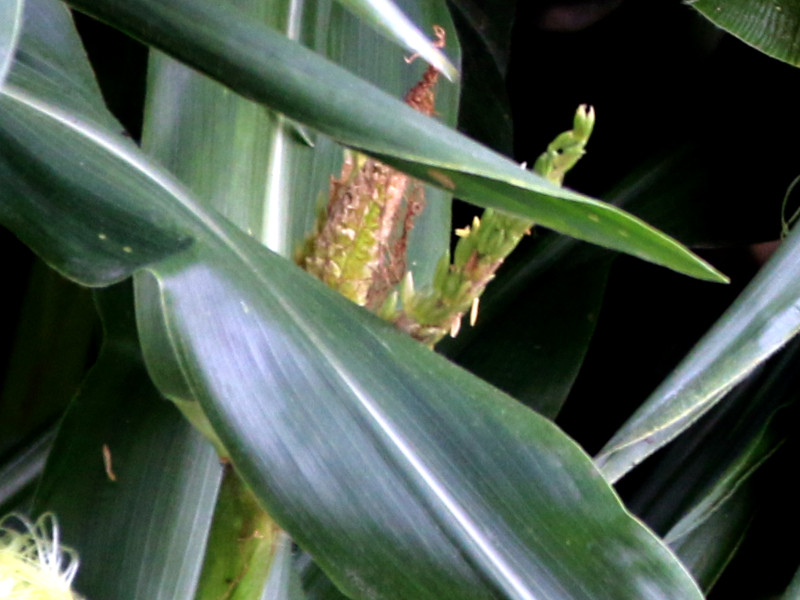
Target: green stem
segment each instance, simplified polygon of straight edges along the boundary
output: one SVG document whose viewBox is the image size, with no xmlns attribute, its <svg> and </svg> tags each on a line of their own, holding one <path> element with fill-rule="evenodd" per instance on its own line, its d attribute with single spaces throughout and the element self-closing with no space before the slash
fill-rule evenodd
<svg viewBox="0 0 800 600">
<path fill-rule="evenodd" d="M 248 600 L 259 597 L 270 572 L 279 539 L 280 530 L 271 518 L 259 505 L 251 491 L 232 468 L 227 468 L 221 486 L 211 531 L 208 540 L 202 574 L 194 600 Z"/>
</svg>

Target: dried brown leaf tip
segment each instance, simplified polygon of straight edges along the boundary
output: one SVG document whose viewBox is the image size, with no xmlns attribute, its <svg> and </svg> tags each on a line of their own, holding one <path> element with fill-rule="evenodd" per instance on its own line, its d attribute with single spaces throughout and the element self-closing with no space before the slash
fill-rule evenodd
<svg viewBox="0 0 800 600">
<path fill-rule="evenodd" d="M 413 87 L 409 90 L 404 99 L 407 104 L 419 112 L 428 116 L 435 114 L 435 87 L 439 77 L 439 71 L 432 66 L 428 66 L 420 81 Z M 438 48 L 444 48 L 446 39 L 446 32 L 441 26 L 435 25 L 433 28 L 437 40 L 432 44 Z M 406 59 L 406 62 L 411 63 L 419 56 L 415 54 Z"/>
<path fill-rule="evenodd" d="M 406 175 L 374 159 L 348 151 L 339 178 L 331 178 L 328 203 L 297 260 L 302 267 L 356 303 L 377 310 L 405 274 L 408 237 L 416 218 L 425 207 L 424 187 Z M 418 83 L 406 94 L 405 103 L 428 116 L 435 114 L 435 87 L 440 72 L 429 66 Z M 444 28 L 435 25 L 436 47 L 443 47 L 445 42 Z M 415 56 L 405 59 L 412 62 Z"/>
</svg>

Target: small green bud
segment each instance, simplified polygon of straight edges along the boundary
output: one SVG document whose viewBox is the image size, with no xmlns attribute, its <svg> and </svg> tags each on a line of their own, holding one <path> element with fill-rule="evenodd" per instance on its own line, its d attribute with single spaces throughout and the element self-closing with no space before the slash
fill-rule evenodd
<svg viewBox="0 0 800 600">
<path fill-rule="evenodd" d="M 585 144 L 591 135 L 595 122 L 595 111 L 593 107 L 582 103 L 578 108 L 575 115 L 573 125 L 573 129 L 575 136 Z"/>
<path fill-rule="evenodd" d="M 397 314 L 398 295 L 397 291 L 392 291 L 386 298 L 378 310 L 376 314 L 383 319 L 389 321 L 393 321 Z"/>
<path fill-rule="evenodd" d="M 400 297 L 405 310 L 409 310 L 414 304 L 416 292 L 415 294 L 413 275 L 411 271 L 408 271 L 404 277 L 400 285 Z"/>
<path fill-rule="evenodd" d="M 461 237 L 456 245 L 453 257 L 453 266 L 459 269 L 463 267 L 472 254 L 476 246 L 476 236 L 471 235 L 466 237 Z"/>
<path fill-rule="evenodd" d="M 433 278 L 433 289 L 440 292 L 443 288 L 450 271 L 450 252 L 448 249 L 437 263 Z"/>
</svg>

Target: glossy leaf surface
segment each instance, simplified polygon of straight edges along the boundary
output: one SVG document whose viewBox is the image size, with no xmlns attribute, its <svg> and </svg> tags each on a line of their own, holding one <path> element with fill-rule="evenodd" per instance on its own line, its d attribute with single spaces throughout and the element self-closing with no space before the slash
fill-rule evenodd
<svg viewBox="0 0 800 600">
<path fill-rule="evenodd" d="M 191 598 L 195 589 L 222 469 L 213 449 L 153 387 L 144 368 L 135 336 L 130 286 L 104 291 L 101 301 L 108 334 L 100 357 L 62 422 L 36 496 L 35 514 L 50 510 L 57 514 L 65 543 L 80 549 L 81 565 L 76 583 L 78 591 L 90 598 L 112 598 L 124 600 Z"/>
<path fill-rule="evenodd" d="M 347 7 L 354 13 L 388 37 L 401 44 L 409 50 L 417 54 L 423 59 L 443 73 L 450 80 L 457 80 L 458 72 L 456 68 L 441 51 L 430 42 L 426 36 L 403 12 L 392 0 L 339 0 L 340 3 Z"/>
<path fill-rule="evenodd" d="M 241 473 L 274 516 L 347 593 L 355 596 L 480 598 L 487 597 L 593 597 L 606 594 L 620 597 L 659 596 L 672 585 L 691 597 L 693 584 L 671 574 L 669 584 L 643 564 L 608 575 L 616 567 L 606 564 L 595 572 L 592 562 L 630 553 L 646 540 L 625 525 L 619 547 L 610 531 L 622 525 L 612 513 L 622 508 L 598 476 L 574 477 L 584 456 L 555 426 L 370 317 L 292 268 L 231 230 L 230 240 L 251 249 L 248 269 L 218 269 L 209 255 L 190 268 L 182 267 L 178 256 L 153 270 L 169 315 L 165 328 L 163 337 L 175 342 L 174 357 Z M 150 363 L 169 369 L 163 346 L 147 356 Z M 594 571 L 576 587 L 565 573 L 575 569 Z M 656 580 L 642 587 L 629 578 L 640 569 Z M 589 540 L 603 538 L 603 553 Z M 144 330 L 146 339 L 155 339 L 157 332 Z M 459 557 L 469 555 L 471 566 Z"/>
<path fill-rule="evenodd" d="M 694 0 L 688 3 L 718 26 L 769 55 L 800 67 L 800 6 L 795 2 L 777 2 L 769 0 Z"/>
<path fill-rule="evenodd" d="M 686 429 L 753 370 L 789 341 L 800 329 L 800 231 L 795 229 L 731 307 L 701 340 L 684 360 L 607 444 L 595 460 L 610 481 L 616 481 L 637 464 Z"/>
<path fill-rule="evenodd" d="M 93 211 L 69 211 L 77 219 L 43 230 L 41 198 L 64 210 L 63 204 L 49 195 L 8 195 L 3 198 L 26 227 L 30 242 L 65 272 L 80 275 L 92 269 L 74 269 L 76 255 L 84 266 L 103 254 L 96 223 L 115 222 L 108 215 L 125 215 L 116 242 L 136 235 L 139 242 L 114 256 L 124 269 L 137 269 L 139 255 L 171 254 L 141 273 L 142 285 L 158 285 L 167 320 L 138 323 L 146 340 L 160 339 L 151 329 L 169 332 L 164 344 L 145 348 L 156 381 L 183 382 L 187 393 L 199 399 L 242 474 L 279 523 L 312 552 L 337 583 L 354 596 L 367 597 L 376 589 L 392 597 L 626 598 L 700 597 L 691 579 L 655 537 L 628 515 L 582 451 L 547 421 L 358 309 L 199 205 L 131 146 L 78 114 L 67 120 L 55 109 L 18 92 L 4 100 L 3 131 L 16 144 L 3 155 L 5 174 L 13 174 L 21 189 L 44 169 L 50 181 L 83 198 L 100 180 L 120 183 L 94 199 Z M 99 421 L 92 438 L 68 437 L 80 452 L 93 453 L 98 462 L 74 458 L 100 481 L 105 477 L 97 446 L 117 438 Z M 156 453 L 163 462 L 162 442 L 135 460 L 145 466 Z M 26 169 L 11 161 L 13 153 L 29 146 Z M 160 246 L 164 239 L 195 240 L 190 246 Z M 124 456 L 128 446 L 108 444 L 114 457 Z M 141 505 L 173 511 L 176 503 Z M 127 472 L 133 485 L 147 473 Z M 158 437 L 165 431 L 151 423 L 146 429 Z M 163 591 L 159 573 L 147 580 Z M 181 462 L 184 447 L 167 454 Z M 165 486 L 172 499 L 181 490 Z M 105 397 L 118 395 L 105 388 Z"/>
<path fill-rule="evenodd" d="M 271 30 L 246 19 L 235 10 L 226 10 L 203 0 L 179 0 L 166 5 L 155 0 L 73 0 L 72 5 L 126 31 L 225 84 L 246 97 L 252 98 L 353 148 L 361 150 L 420 179 L 444 187 L 465 200 L 523 214 L 552 229 L 655 262 L 699 278 L 723 282 L 724 277 L 678 243 L 630 215 L 603 203 L 552 185 L 497 154 L 417 112 Z"/>
<path fill-rule="evenodd" d="M 331 175 L 339 170 L 344 150 L 335 142 L 230 91 L 212 80 L 156 51 L 151 57 L 148 72 L 149 83 L 144 128 L 144 147 L 206 203 L 231 219 L 240 228 L 288 258 L 303 241 L 328 190 Z M 251 18 L 269 24 L 356 71 L 395 96 L 401 96 L 415 84 L 425 64 L 406 65 L 398 49 L 333 2 L 254 2 L 237 3 Z M 198 598 L 217 598 L 227 592 L 233 599 L 253 596 L 270 567 L 269 552 L 272 536 L 263 521 L 269 518 L 235 497 L 233 501 L 242 514 L 226 506 L 220 499 Z M 445 252 L 450 226 L 449 194 L 431 187 L 426 192 L 427 206 L 412 232 L 409 265 L 419 281 L 427 281 L 437 259 Z M 263 594 L 296 597 L 300 584 L 291 573 L 291 549 L 278 558 Z M 419 23 L 437 24 L 452 31 L 444 4 L 437 2 L 405 2 L 405 8 Z M 438 117 L 453 125 L 457 106 L 457 86 L 438 85 L 436 106 Z M 160 314 L 152 315 L 140 307 L 139 319 L 160 318 L 161 306 L 154 307 Z M 451 38 L 447 47 L 452 56 L 458 57 L 457 39 Z M 252 532 L 238 530 L 249 525 L 262 533 L 255 540 Z M 291 540 L 281 543 L 291 547 Z"/>
<path fill-rule="evenodd" d="M 327 196 L 331 176 L 339 171 L 344 150 L 330 139 L 244 98 L 160 53 L 154 53 L 148 70 L 149 84 L 144 137 L 145 148 L 182 181 L 201 199 L 278 253 L 290 257 L 313 228 L 314 221 Z M 291 11 L 275 2 L 268 11 L 263 2 L 236 5 L 254 18 L 272 25 L 355 71 L 397 97 L 404 95 L 418 80 L 425 65 L 407 65 L 396 48 L 333 2 L 293 3 Z M 427 206 L 411 233 L 409 264 L 419 282 L 429 281 L 436 262 L 446 249 L 450 233 L 449 193 L 427 186 L 426 193 Z M 437 2 L 407 3 L 406 10 L 421 22 L 451 27 L 445 6 Z M 439 84 L 436 105 L 439 119 L 454 125 L 458 105 L 456 85 Z M 451 54 L 459 56 L 456 38 L 448 44 Z M 318 23 L 325 22 L 328 28 L 321 32 Z"/>
</svg>

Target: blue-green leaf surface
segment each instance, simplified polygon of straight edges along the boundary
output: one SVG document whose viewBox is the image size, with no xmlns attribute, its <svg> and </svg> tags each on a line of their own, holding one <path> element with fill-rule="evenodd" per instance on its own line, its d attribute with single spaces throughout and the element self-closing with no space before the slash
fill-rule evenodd
<svg viewBox="0 0 800 600">
<path fill-rule="evenodd" d="M 331 176 L 339 171 L 344 150 L 329 138 L 309 130 L 264 107 L 231 93 L 227 88 L 160 53 L 154 51 L 148 70 L 148 96 L 144 132 L 144 147 L 203 200 L 279 254 L 290 257 L 312 228 L 319 208 L 326 201 Z M 236 5 L 256 19 L 271 24 L 349 68 L 395 96 L 401 96 L 416 83 L 424 69 L 424 65 L 406 65 L 395 48 L 332 1 L 294 2 L 282 7 L 281 2 L 267 6 L 262 2 Z M 429 186 L 426 191 L 427 207 L 411 232 L 409 262 L 417 282 L 429 282 L 437 260 L 447 249 L 450 236 L 450 194 Z M 406 2 L 406 10 L 421 22 L 450 25 L 445 5 L 435 1 Z M 436 106 L 439 119 L 454 126 L 458 105 L 456 85 L 438 85 Z M 456 38 L 449 45 L 454 56 L 458 56 Z M 323 31 L 319 23 L 327 23 Z"/>
<path fill-rule="evenodd" d="M 239 227 L 274 250 L 289 258 L 311 228 L 319 206 L 327 193 L 331 175 L 339 170 L 344 150 L 336 143 L 236 94 L 216 82 L 158 52 L 152 53 L 148 70 L 148 93 L 143 135 L 145 149 L 159 159 L 202 200 L 231 219 Z M 342 63 L 396 96 L 401 96 L 415 84 L 425 65 L 406 65 L 397 49 L 333 2 L 257 2 L 236 2 L 252 18 L 272 26 Z M 256 560 L 262 547 L 269 548 L 271 536 L 254 539 L 240 528 L 264 517 L 252 515 L 248 503 L 235 501 L 243 516 L 225 505 L 221 496 L 214 529 L 221 543 L 209 549 L 198 598 L 217 598 L 227 589 L 232 598 L 248 597 L 270 566 L 269 558 Z M 417 220 L 411 241 L 413 251 L 408 261 L 418 281 L 426 281 L 449 242 L 450 214 L 447 193 L 431 187 L 427 192 L 428 208 Z M 445 6 L 441 2 L 406 2 L 404 7 L 421 22 L 441 25 L 452 31 Z M 264 594 L 298 594 L 299 583 L 287 576 L 288 557 L 280 565 L 278 558 Z M 457 86 L 439 86 L 436 105 L 438 116 L 452 125 L 456 122 Z M 161 318 L 140 308 L 139 319 Z M 449 43 L 449 50 L 458 57 L 456 38 Z"/>
<path fill-rule="evenodd" d="M 103 290 L 100 299 L 107 336 L 100 357 L 62 421 L 36 495 L 35 514 L 50 510 L 58 516 L 64 542 L 80 551 L 81 565 L 76 582 L 77 590 L 89 598 L 112 598 L 116 600 L 167 600 L 192 597 L 197 582 L 222 470 L 214 450 L 154 388 L 146 373 L 136 339 L 130 285 Z"/>
<path fill-rule="evenodd" d="M 613 437 L 596 458 L 597 464 L 610 481 L 616 481 L 636 465 L 687 428 L 719 401 L 739 382 L 791 339 L 800 329 L 800 230 L 795 229 L 734 303 L 671 374 Z"/>
<path fill-rule="evenodd" d="M 342 300 L 231 229 L 228 236 L 249 268 L 219 269 L 213 256 L 198 255 L 194 266 L 184 266 L 179 255 L 152 270 L 152 280 L 140 279 L 138 290 L 156 284 L 168 310 L 166 323 L 146 323 L 146 328 L 165 327 L 164 338 L 174 341 L 174 368 L 180 368 L 241 473 L 276 518 L 350 596 L 360 597 L 545 598 L 596 597 L 661 597 L 669 586 L 692 598 L 696 593 L 690 579 L 672 574 L 669 583 L 660 579 L 670 571 L 651 570 L 635 548 L 646 541 L 632 527 L 619 540 L 610 532 L 623 524 L 612 513 L 622 508 L 599 476 L 574 477 L 585 455 L 550 423 Z M 170 357 L 161 348 L 147 357 L 164 369 Z M 646 571 L 649 584 L 629 580 L 636 571 Z M 627 556 L 617 572 L 612 556 Z M 143 330 L 143 335 L 152 340 L 158 332 Z M 577 585 L 576 570 L 585 574 Z M 597 571 L 591 563 L 605 563 Z"/>
<path fill-rule="evenodd" d="M 626 252 L 705 280 L 724 281 L 724 276 L 675 241 L 632 216 L 606 204 L 553 185 L 495 153 L 414 110 L 268 28 L 245 18 L 240 12 L 202 0 L 174 0 L 167 5 L 157 0 L 73 0 L 70 4 L 124 30 L 218 80 L 247 97 L 252 98 L 351 147 L 366 152 L 422 180 L 444 188 L 469 201 L 526 215 L 543 225 L 563 233 Z"/>
<path fill-rule="evenodd" d="M 4 220 L 63 272 L 97 284 L 137 270 L 144 301 L 162 304 L 164 319 L 138 322 L 143 338 L 156 341 L 145 348 L 149 369 L 164 390 L 177 381 L 190 398 L 198 398 L 240 473 L 283 528 L 312 553 L 337 584 L 353 597 L 418 598 L 701 598 L 695 584 L 667 549 L 626 511 L 585 454 L 554 425 L 346 301 L 203 206 L 126 141 L 81 112 L 65 113 L 18 85 L 14 94 L 4 96 L 0 125 L 4 140 L 0 176 L 14 183 L 12 194 L 3 189 Z M 63 439 L 98 460 L 77 461 L 86 471 L 74 483 L 83 490 L 96 490 L 105 474 L 97 444 L 108 443 L 116 459 L 135 447 L 135 436 L 119 447 L 107 422 L 88 437 L 72 434 Z M 156 456 L 164 462 L 163 442 L 150 443 L 126 463 L 145 465 Z M 186 446 L 167 454 L 186 469 Z M 177 503 L 152 501 L 141 507 L 176 509 Z M 143 515 L 142 535 L 154 532 L 153 520 Z M 28 193 L 43 179 L 52 193 Z M 158 438 L 166 431 L 147 422 L 144 429 Z M 66 489 L 65 466 L 55 490 Z M 128 470 L 134 484 L 147 474 Z M 119 484 L 124 463 L 114 461 Z M 115 425 L 112 413 L 95 413 Z M 60 210 L 57 224 L 47 217 Z M 105 389 L 106 399 L 121 392 Z M 119 511 L 114 503 L 100 507 Z"/>
<path fill-rule="evenodd" d="M 765 53 L 796 66 L 800 66 L 800 4 L 791 0 L 689 0 L 689 4 L 718 26 Z"/>
</svg>

